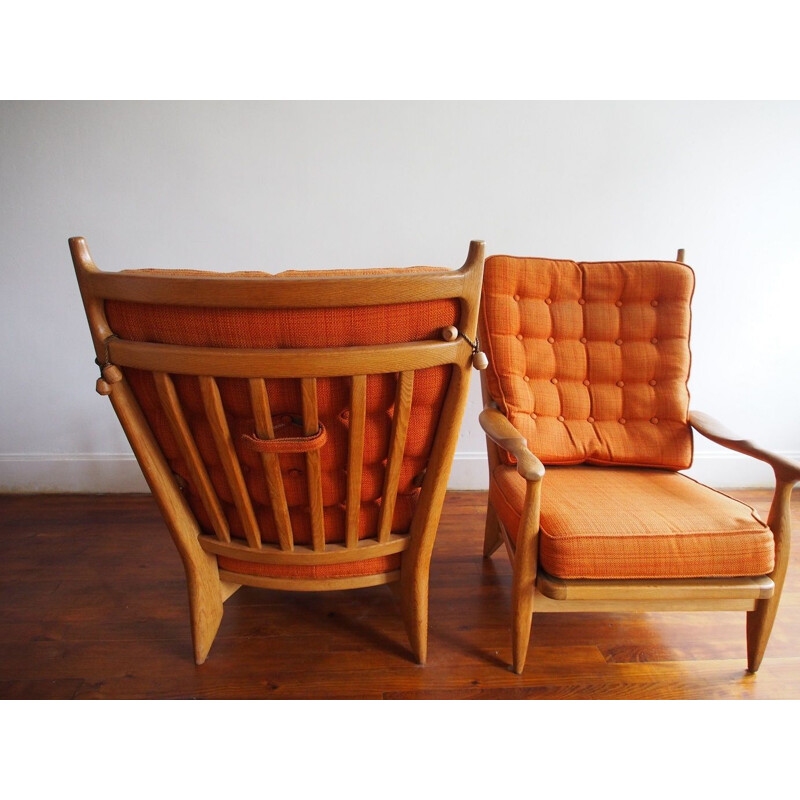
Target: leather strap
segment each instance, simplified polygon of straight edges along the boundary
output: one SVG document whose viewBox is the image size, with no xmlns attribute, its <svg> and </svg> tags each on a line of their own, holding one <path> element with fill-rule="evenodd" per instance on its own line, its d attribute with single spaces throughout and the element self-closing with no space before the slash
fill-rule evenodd
<svg viewBox="0 0 800 800">
<path fill-rule="evenodd" d="M 318 431 L 314 434 L 306 436 L 291 436 L 277 437 L 273 439 L 262 439 L 253 434 L 242 434 L 242 441 L 251 450 L 261 453 L 306 453 L 322 448 L 327 441 L 327 433 L 323 424 L 319 423 Z M 276 428 L 283 427 L 280 423 Z"/>
</svg>

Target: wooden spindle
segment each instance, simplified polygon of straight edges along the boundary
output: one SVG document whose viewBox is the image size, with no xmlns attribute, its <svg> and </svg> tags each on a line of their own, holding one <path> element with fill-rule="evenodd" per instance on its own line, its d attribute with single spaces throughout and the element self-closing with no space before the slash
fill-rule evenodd
<svg viewBox="0 0 800 800">
<path fill-rule="evenodd" d="M 293 550 L 293 535 L 278 453 L 260 453 L 263 468 L 281 549 L 289 551 Z M 269 401 L 264 380 L 260 378 L 249 379 L 250 395 L 254 418 L 256 435 L 262 439 L 274 439 L 274 431 Z"/>
<path fill-rule="evenodd" d="M 181 406 L 173 381 L 167 373 L 153 372 L 153 378 L 161 404 L 182 457 L 187 466 L 194 485 L 219 540 L 225 542 L 231 542 L 229 526 L 220 502 L 206 469 Z"/>
<path fill-rule="evenodd" d="M 378 529 L 378 541 L 383 543 L 389 540 L 393 518 L 409 420 L 413 394 L 414 371 L 404 371 L 399 374 L 395 399 L 390 445 L 383 490 Z"/>
<path fill-rule="evenodd" d="M 346 513 L 346 546 L 352 548 L 357 546 L 361 504 L 361 492 L 366 410 L 366 375 L 352 376 L 351 402 L 350 407 L 349 430 L 348 475 Z"/>
<path fill-rule="evenodd" d="M 325 551 L 324 517 L 323 505 L 320 450 L 315 450 L 306 454 L 307 477 L 312 535 L 312 544 L 315 551 Z M 303 411 L 303 431 L 306 436 L 316 434 L 319 429 L 319 424 L 317 402 L 317 383 L 316 378 L 302 378 L 301 383 L 301 388 Z"/>
<path fill-rule="evenodd" d="M 239 514 L 248 544 L 255 549 L 261 549 L 261 539 L 260 532 L 247 488 L 233 443 L 217 383 L 213 377 L 198 376 L 202 399 L 218 455 L 228 482 L 235 505 Z"/>
</svg>

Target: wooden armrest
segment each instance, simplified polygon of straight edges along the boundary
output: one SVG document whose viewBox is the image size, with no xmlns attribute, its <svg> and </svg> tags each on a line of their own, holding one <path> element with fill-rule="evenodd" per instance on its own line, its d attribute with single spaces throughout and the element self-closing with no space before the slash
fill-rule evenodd
<svg viewBox="0 0 800 800">
<path fill-rule="evenodd" d="M 544 477 L 545 469 L 540 460 L 528 450 L 526 440 L 500 411 L 487 406 L 479 415 L 479 421 L 486 435 L 497 445 L 511 454 L 517 460 L 517 472 L 528 481 L 539 481 Z"/>
<path fill-rule="evenodd" d="M 731 431 L 711 416 L 702 412 L 690 411 L 688 420 L 690 425 L 705 437 L 724 447 L 753 457 L 769 464 L 774 469 L 777 480 L 793 482 L 800 481 L 800 464 L 767 451 Z"/>
</svg>

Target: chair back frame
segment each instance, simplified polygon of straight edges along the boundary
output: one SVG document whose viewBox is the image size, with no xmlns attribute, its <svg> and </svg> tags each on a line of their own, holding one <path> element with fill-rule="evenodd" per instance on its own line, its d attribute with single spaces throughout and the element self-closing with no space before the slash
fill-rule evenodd
<svg viewBox="0 0 800 800">
<path fill-rule="evenodd" d="M 222 617 L 222 602 L 243 584 L 290 590 L 319 591 L 400 582 L 403 614 L 415 656 L 424 663 L 427 637 L 427 581 L 431 554 L 465 406 L 476 335 L 484 249 L 483 241 L 471 241 L 466 261 L 460 269 L 375 275 L 370 273 L 294 275 L 260 281 L 252 277 L 148 272 L 116 273 L 99 270 L 83 237 L 68 240 L 101 375 L 96 390 L 109 397 L 183 561 L 188 583 L 196 663 L 204 661 Z M 368 346 L 273 349 L 187 346 L 125 340 L 116 336 L 106 316 L 105 301 L 227 308 L 285 309 L 375 306 L 452 298 L 460 303 L 458 336 L 443 331 L 442 340 Z M 308 545 L 294 542 L 277 452 L 265 450 L 276 440 L 265 380 L 296 377 L 301 383 L 303 439 L 311 440 L 321 429 L 317 409 L 317 378 L 344 377 L 350 384 L 345 540 L 340 543 L 325 542 L 320 455 L 313 443 L 305 453 L 312 540 Z M 450 364 L 451 374 L 410 528 L 406 534 L 393 534 L 391 527 L 412 404 L 415 371 Z M 398 373 L 379 522 L 374 536 L 359 539 L 358 528 L 365 430 L 366 386 L 368 375 Z M 267 443 L 260 456 L 279 542 L 263 542 L 221 400 L 218 379 L 246 379 L 258 441 Z M 162 408 L 213 528 L 213 534 L 202 532 L 124 373 L 128 368 L 151 371 Z M 245 540 L 234 539 L 189 427 L 175 387 L 174 375 L 196 375 L 216 450 L 245 532 Z M 312 566 L 361 561 L 400 553 L 400 569 L 372 574 L 325 578 L 268 577 L 218 568 L 217 556 L 267 564 Z"/>
</svg>

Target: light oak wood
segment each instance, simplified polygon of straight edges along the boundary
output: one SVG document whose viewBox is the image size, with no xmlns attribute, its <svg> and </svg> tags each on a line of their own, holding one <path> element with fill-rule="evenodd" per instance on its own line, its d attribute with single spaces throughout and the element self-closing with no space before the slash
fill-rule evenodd
<svg viewBox="0 0 800 800">
<path fill-rule="evenodd" d="M 366 413 L 366 375 L 354 375 L 351 381 L 351 401 L 349 417 L 349 438 L 346 513 L 346 542 L 348 548 L 357 548 L 361 505 L 361 492 Z"/>
<path fill-rule="evenodd" d="M 219 458 L 229 486 L 234 503 L 242 521 L 249 546 L 258 550 L 261 546 L 261 535 L 252 504 L 235 450 L 218 387 L 214 378 L 206 376 L 199 376 L 200 392 Z"/>
<path fill-rule="evenodd" d="M 528 482 L 516 544 L 510 539 L 489 500 L 484 535 L 484 557 L 489 558 L 503 542 L 506 546 L 513 568 L 511 633 L 513 669 L 520 675 L 525 667 L 533 613 L 566 611 L 631 612 L 662 611 L 746 611 L 747 666 L 750 672 L 756 672 L 761 664 L 780 601 L 789 561 L 791 492 L 796 482 L 800 481 L 800 465 L 776 455 L 733 433 L 706 413 L 690 411 L 687 422 L 698 432 L 720 445 L 767 462 L 775 472 L 776 486 L 768 521 L 775 543 L 775 567 L 770 575 L 729 579 L 641 581 L 563 580 L 544 574 L 537 569 L 539 520 L 542 493 L 548 490 L 545 468 L 528 447 L 525 439 L 499 410 L 490 395 L 486 377 L 482 372 L 481 383 L 484 408 L 479 418 L 486 436 L 490 478 L 494 470 L 501 462 L 501 451 L 506 451 L 516 458 L 518 472 Z M 677 261 L 684 262 L 684 250 L 678 250 Z"/>
<path fill-rule="evenodd" d="M 715 600 L 726 599 L 767 599 L 773 596 L 775 587 L 773 581 L 768 576 L 732 578 L 724 578 L 652 580 L 567 580 L 556 578 L 540 571 L 537 576 L 537 589 L 544 595 L 555 600 L 648 600 L 656 598 L 664 601 L 703 599 Z"/>
<path fill-rule="evenodd" d="M 164 373 L 153 373 L 154 382 L 166 416 L 176 441 L 216 533 L 221 542 L 231 542 L 229 525 L 199 452 L 182 409 L 173 383 L 169 376 Z"/>
<path fill-rule="evenodd" d="M 386 280 L 386 275 L 373 275 L 366 269 L 346 276 L 327 274 L 323 271 L 308 273 L 297 272 L 292 276 L 279 276 L 275 279 L 264 280 L 266 273 L 254 273 L 252 277 L 227 277 L 218 274 L 184 275 L 170 271 L 134 272 L 88 272 L 84 278 L 84 286 L 90 296 L 104 299 L 167 305 L 181 305 L 214 308 L 319 308 L 340 306 L 345 299 L 349 306 L 387 305 L 468 296 L 465 286 L 471 279 L 470 273 L 478 259 L 477 251 L 484 243 L 476 241 L 462 269 L 439 272 L 406 273 L 400 280 Z M 84 239 L 76 236 L 69 241 L 73 257 L 86 264 L 93 263 Z"/>
<path fill-rule="evenodd" d="M 413 393 L 414 371 L 404 371 L 398 375 L 391 435 L 391 444 L 388 457 L 378 527 L 378 539 L 381 543 L 388 541 L 390 535 L 397 495 L 400 473 L 409 421 Z"/>
<path fill-rule="evenodd" d="M 426 270 L 377 275 L 365 271 L 344 275 L 299 273 L 280 277 L 190 275 L 161 272 L 105 273 L 97 269 L 83 238 L 73 238 L 70 248 L 98 363 L 103 364 L 102 388 L 110 397 L 143 468 L 182 557 L 190 592 L 190 612 L 197 664 L 205 660 L 222 616 L 222 603 L 242 585 L 297 591 L 329 591 L 398 582 L 402 612 L 414 656 L 423 664 L 427 655 L 428 586 L 430 558 L 466 399 L 476 330 L 484 250 L 483 242 L 472 241 L 464 266 L 457 270 Z M 111 328 L 105 315 L 105 301 L 120 300 L 151 305 L 182 305 L 195 307 L 279 309 L 383 306 L 450 298 L 459 301 L 459 329 L 451 341 L 432 340 L 373 346 L 289 349 L 197 347 L 123 340 Z M 351 385 L 345 509 L 346 529 L 344 543 L 326 541 L 320 449 L 305 452 L 311 546 L 296 545 L 281 469 L 281 455 L 258 449 L 278 538 L 276 543 L 264 541 L 217 381 L 230 378 L 244 379 L 249 393 L 255 439 L 275 440 L 267 379 L 299 380 L 304 436 L 321 431 L 317 395 L 319 378 L 346 378 Z M 449 364 L 451 375 L 419 497 L 408 532 L 394 534 L 391 529 L 411 409 L 415 371 Z M 363 540 L 359 531 L 368 382 L 371 375 L 399 374 L 378 528 Z M 201 532 L 124 375 L 128 367 L 153 373 L 160 401 L 214 532 Z M 181 405 L 173 383 L 174 375 L 193 376 L 228 488 L 228 514 L 237 513 L 246 539 L 236 539 Z M 399 554 L 400 570 L 386 573 L 339 578 L 280 578 L 218 569 L 217 558 L 222 556 L 247 563 L 302 567 L 345 564 Z"/>
<path fill-rule="evenodd" d="M 527 442 L 508 420 L 505 416 L 493 407 L 486 407 L 479 416 L 479 421 L 487 437 L 496 445 L 512 454 L 517 462 L 517 471 L 524 479 L 532 481 L 539 481 L 544 477 L 545 469 L 540 460 L 530 452 L 527 446 Z"/>
<path fill-rule="evenodd" d="M 285 494 L 285 489 L 281 472 L 279 457 L 277 453 L 262 452 L 260 455 L 265 474 L 267 488 L 281 548 L 287 551 L 292 551 L 294 546 L 292 527 Z M 274 439 L 274 431 L 269 400 L 264 380 L 260 378 L 249 379 L 250 394 L 257 436 L 262 439 Z"/>
<path fill-rule="evenodd" d="M 320 452 L 317 450 L 306 453 L 307 479 L 309 498 L 309 510 L 311 521 L 313 546 L 315 551 L 321 552 L 325 550 L 325 538 L 323 508 L 321 464 Z M 315 378 L 302 378 L 301 387 L 303 414 L 303 433 L 307 436 L 317 433 L 319 426 L 319 421 L 317 407 L 317 386 Z"/>
<path fill-rule="evenodd" d="M 402 535 L 393 535 L 385 542 L 379 542 L 374 539 L 360 539 L 355 547 L 339 543 L 328 543 L 323 553 L 305 545 L 296 545 L 290 552 L 265 542 L 258 551 L 236 540 L 223 544 L 213 537 L 205 535 L 199 537 L 200 546 L 207 552 L 254 563 L 277 564 L 291 564 L 304 566 L 340 564 L 369 559 L 401 552 L 409 547 L 409 536 Z"/>
<path fill-rule="evenodd" d="M 272 350 L 187 347 L 112 339 L 108 343 L 109 354 L 119 366 L 173 374 L 206 375 L 215 377 L 250 378 L 254 375 L 262 375 L 274 378 L 315 378 L 345 376 L 355 374 L 382 374 L 421 369 L 448 364 L 471 358 L 472 350 L 464 339 L 453 343 L 430 341 L 411 344 L 379 345 L 367 347 L 313 349 L 290 349 Z"/>
<path fill-rule="evenodd" d="M 783 482 L 795 482 L 800 481 L 800 465 L 790 460 L 772 453 L 751 442 L 730 430 L 708 414 L 698 411 L 690 410 L 688 419 L 691 426 L 705 437 L 724 447 L 766 462 L 773 468 L 777 480 Z"/>
</svg>

